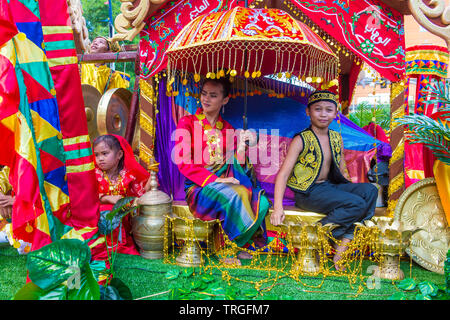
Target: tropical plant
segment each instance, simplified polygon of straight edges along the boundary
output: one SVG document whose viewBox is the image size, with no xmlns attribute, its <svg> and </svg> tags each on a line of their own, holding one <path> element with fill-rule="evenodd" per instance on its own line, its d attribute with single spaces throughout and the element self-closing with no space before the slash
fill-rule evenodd
<svg viewBox="0 0 450 320">
<path fill-rule="evenodd" d="M 55 241 L 35 251 L 30 252 L 27 257 L 28 276 L 31 281 L 24 285 L 14 296 L 13 300 L 113 300 L 132 299 L 131 291 L 123 282 L 114 275 L 114 263 L 117 252 L 113 251 L 115 246 L 112 236 L 113 230 L 119 226 L 125 216 L 136 209 L 130 202 L 135 198 L 127 197 L 119 200 L 110 212 L 104 213 L 99 221 L 99 234 L 104 236 L 106 242 L 106 235 L 111 234 L 112 247 L 110 251 L 107 247 L 110 268 L 106 270 L 104 261 L 91 261 L 91 252 L 87 243 L 93 238 L 83 241 L 76 239 L 63 239 Z M 103 276 L 107 279 L 103 285 L 99 285 L 98 280 Z"/>
<path fill-rule="evenodd" d="M 229 285 L 223 281 L 216 280 L 216 278 L 211 274 L 202 274 L 198 272 L 193 268 L 186 268 L 181 271 L 179 269 L 173 268 L 166 273 L 165 278 L 172 281 L 169 285 L 169 290 L 162 293 L 168 293 L 168 299 L 171 300 L 253 300 L 279 300 L 292 300 L 293 298 L 288 295 L 277 296 L 269 295 L 263 295 L 263 290 L 259 290 L 252 288 L 242 290 L 234 286 Z M 181 276 L 189 281 L 173 281 L 178 280 Z"/>
<path fill-rule="evenodd" d="M 436 104 L 439 106 L 437 112 L 430 117 L 423 114 L 410 114 L 394 120 L 396 122 L 407 126 L 406 128 L 405 135 L 408 141 L 413 144 L 417 143 L 421 143 L 427 146 L 432 152 L 438 160 L 450 165 L 450 84 L 448 80 L 442 81 L 429 85 L 423 89 L 430 99 L 423 102 L 427 104 Z"/>
<path fill-rule="evenodd" d="M 366 102 L 362 102 L 356 106 L 355 110 L 349 114 L 349 119 L 361 128 L 367 125 L 371 122 L 375 122 L 379 125 L 385 130 L 388 130 L 390 125 L 390 111 L 389 106 L 385 105 L 379 105 L 373 106 Z"/>
<path fill-rule="evenodd" d="M 63 239 L 52 242 L 38 250 L 30 252 L 27 257 L 27 263 L 28 275 L 31 281 L 24 285 L 16 294 L 13 299 L 16 300 L 96 300 L 100 299 L 100 291 L 99 286 L 95 278 L 93 270 L 90 265 L 91 252 L 88 246 L 80 240 L 74 239 Z"/>
<path fill-rule="evenodd" d="M 407 278 L 399 282 L 400 283 L 396 286 L 403 291 L 396 292 L 396 293 L 389 297 L 389 300 L 407 300 L 407 297 L 405 293 L 416 293 L 415 300 L 450 300 L 450 250 L 448 250 L 446 260 L 444 264 L 444 276 L 446 280 L 444 285 L 439 286 L 429 281 L 424 281 L 417 284 L 412 278 Z"/>
</svg>

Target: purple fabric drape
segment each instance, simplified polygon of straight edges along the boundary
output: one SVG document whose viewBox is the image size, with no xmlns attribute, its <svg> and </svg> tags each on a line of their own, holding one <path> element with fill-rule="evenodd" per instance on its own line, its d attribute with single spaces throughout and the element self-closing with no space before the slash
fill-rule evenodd
<svg viewBox="0 0 450 320">
<path fill-rule="evenodd" d="M 180 201 L 185 200 L 184 183 L 184 178 L 179 171 L 177 166 L 172 160 L 171 155 L 175 142 L 171 140 L 171 136 L 176 128 L 176 124 L 173 118 L 173 98 L 166 96 L 166 79 L 164 78 L 159 81 L 159 111 L 156 116 L 155 143 L 155 158 L 159 165 L 158 179 L 160 186 L 159 185 L 160 190 L 172 196 L 174 201 Z"/>
</svg>

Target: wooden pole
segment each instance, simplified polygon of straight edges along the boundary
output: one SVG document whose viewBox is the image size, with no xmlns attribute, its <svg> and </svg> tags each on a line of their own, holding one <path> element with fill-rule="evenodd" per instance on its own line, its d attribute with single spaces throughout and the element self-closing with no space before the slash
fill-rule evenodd
<svg viewBox="0 0 450 320">
<path fill-rule="evenodd" d="M 130 109 L 130 113 L 128 118 L 126 130 L 125 135 L 125 139 L 132 145 L 135 129 L 136 124 L 137 114 L 139 110 L 139 97 L 140 93 L 139 86 L 140 76 L 139 55 L 135 54 L 135 75 L 136 75 L 131 103 Z"/>
<path fill-rule="evenodd" d="M 104 53 L 82 54 L 77 55 L 78 60 L 82 63 L 96 63 L 119 62 L 135 62 L 138 56 L 138 51 L 126 51 L 124 52 L 115 53 L 111 52 Z"/>
<path fill-rule="evenodd" d="M 395 122 L 395 118 L 401 117 L 405 115 L 405 94 L 406 88 L 403 80 L 391 84 L 391 116 L 390 139 L 390 144 L 393 152 L 389 164 L 389 176 L 388 199 L 387 216 L 392 217 L 394 216 L 394 211 L 400 196 L 405 189 L 404 168 L 404 143 L 405 145 L 404 129 L 403 125 L 400 125 Z"/>
</svg>

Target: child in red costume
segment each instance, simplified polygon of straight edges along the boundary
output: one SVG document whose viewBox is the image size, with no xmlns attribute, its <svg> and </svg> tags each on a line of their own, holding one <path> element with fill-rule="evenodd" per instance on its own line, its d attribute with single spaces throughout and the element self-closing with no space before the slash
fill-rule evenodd
<svg viewBox="0 0 450 320">
<path fill-rule="evenodd" d="M 123 197 L 139 197 L 149 190 L 149 173 L 138 163 L 134 157 L 133 150 L 129 144 L 123 137 L 115 135 L 103 135 L 94 140 L 93 147 L 95 158 L 95 171 L 99 189 L 100 211 L 102 216 L 111 210 L 116 203 Z M 111 250 L 114 242 L 114 251 L 119 253 L 132 254 L 139 254 L 134 243 L 131 233 L 130 215 L 126 215 L 123 219 L 121 224 L 113 232 L 113 237 L 111 242 L 111 236 L 107 234 L 108 249 Z M 107 253 L 103 245 L 99 248 L 103 252 L 99 253 L 107 259 Z"/>
</svg>

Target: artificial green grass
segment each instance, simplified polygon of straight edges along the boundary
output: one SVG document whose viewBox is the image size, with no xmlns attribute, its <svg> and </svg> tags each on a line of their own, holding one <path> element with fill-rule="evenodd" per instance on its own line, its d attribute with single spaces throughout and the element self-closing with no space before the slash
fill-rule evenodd
<svg viewBox="0 0 450 320">
<path fill-rule="evenodd" d="M 243 294 L 255 289 L 254 283 L 269 278 L 274 278 L 273 272 L 269 275 L 266 271 L 246 269 L 226 269 L 231 277 L 230 285 L 241 293 L 237 295 L 238 299 L 303 300 L 386 300 L 394 293 L 403 291 L 397 288 L 398 281 L 385 280 L 381 279 L 378 288 L 370 289 L 366 287 L 364 282 L 368 275 L 366 271 L 375 263 L 364 259 L 362 267 L 364 279 L 358 279 L 355 283 L 351 284 L 346 276 L 331 276 L 324 278 L 320 276 L 302 276 L 297 281 L 287 276 L 279 278 L 275 283 L 271 282 L 265 283 L 259 289 L 259 294 L 255 296 L 250 296 Z M 147 300 L 170 299 L 169 290 L 175 283 L 181 286 L 188 286 L 193 280 L 200 279 L 202 275 L 212 273 L 215 282 L 219 283 L 224 289 L 229 288 L 228 283 L 222 279 L 222 270 L 215 269 L 205 272 L 198 270 L 193 275 L 183 276 L 183 270 L 187 269 L 171 264 L 164 264 L 162 259 L 156 260 L 147 260 L 139 256 L 122 255 L 118 253 L 114 266 L 116 276 L 124 282 L 130 289 L 134 299 Z M 27 272 L 26 267 L 26 256 L 19 255 L 15 249 L 11 247 L 0 248 L 0 300 L 9 300 L 25 284 Z M 410 260 L 406 259 L 400 263 L 406 277 L 411 274 L 416 283 L 428 281 L 440 286 L 445 284 L 444 276 L 424 269 L 413 262 L 410 270 Z M 168 271 L 179 270 L 181 275 L 171 280 L 166 276 Z M 414 301 L 417 290 L 406 293 L 406 298 Z"/>
</svg>

